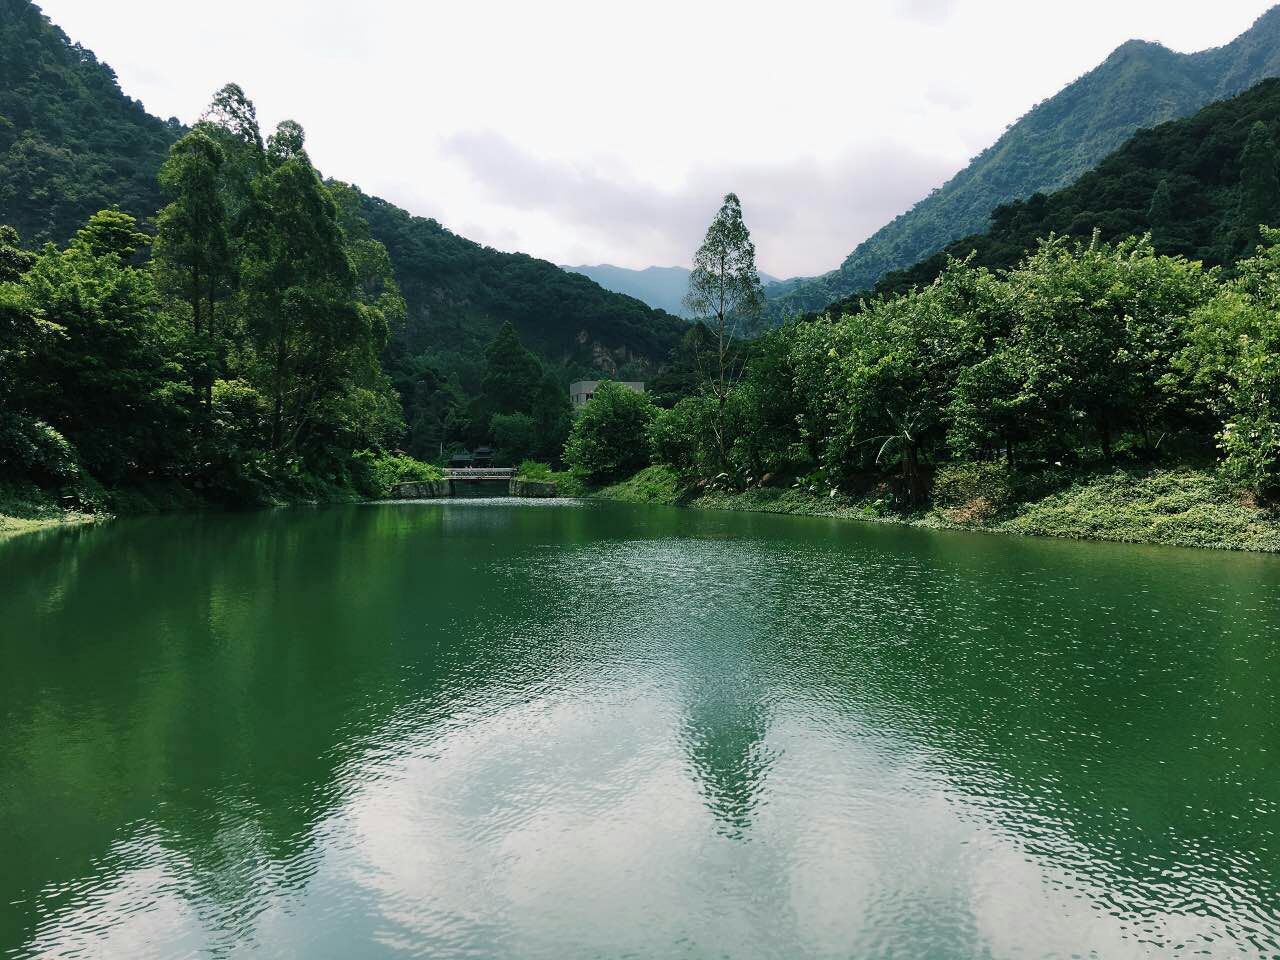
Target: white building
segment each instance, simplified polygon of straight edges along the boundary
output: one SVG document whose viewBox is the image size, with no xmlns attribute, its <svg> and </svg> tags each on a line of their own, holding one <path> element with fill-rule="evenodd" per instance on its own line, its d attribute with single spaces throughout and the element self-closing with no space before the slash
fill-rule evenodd
<svg viewBox="0 0 1280 960">
<path fill-rule="evenodd" d="M 596 389 L 602 381 L 580 381 L 572 383 L 569 387 L 571 402 L 574 409 L 579 409 L 593 398 Z M 636 393 L 645 394 L 645 382 L 633 382 L 615 381 L 619 385 Z"/>
</svg>

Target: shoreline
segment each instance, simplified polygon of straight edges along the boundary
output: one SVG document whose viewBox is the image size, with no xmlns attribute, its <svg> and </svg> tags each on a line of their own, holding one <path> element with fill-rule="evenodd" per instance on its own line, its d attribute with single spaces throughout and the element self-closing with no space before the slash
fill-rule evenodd
<svg viewBox="0 0 1280 960">
<path fill-rule="evenodd" d="M 1208 472 L 1185 469 L 1132 471 L 1117 470 L 1081 478 L 1042 498 L 1015 503 L 979 519 L 972 509 L 932 507 L 904 514 L 874 496 L 822 495 L 795 488 L 757 487 L 743 491 L 693 490 L 681 485 L 667 467 L 649 467 L 623 482 L 592 491 L 573 492 L 584 499 L 682 507 L 697 509 L 814 517 L 949 531 L 1100 542 L 1141 544 L 1256 553 L 1280 553 L 1280 512 L 1231 498 Z M 201 511 L 220 508 L 191 498 L 180 504 L 127 498 L 103 512 L 90 513 L 56 504 L 50 497 L 26 496 L 0 498 L 0 540 L 35 532 L 109 522 L 118 517 L 193 509 Z M 379 501 L 346 495 L 320 499 L 309 498 L 263 506 L 303 506 L 323 503 Z"/>
<path fill-rule="evenodd" d="M 1280 553 L 1280 514 L 1227 496 L 1210 473 L 1190 469 L 1111 471 L 1081 479 L 1038 499 L 1017 502 L 983 520 L 974 519 L 970 509 L 933 507 L 910 513 L 898 512 L 873 496 L 823 495 L 792 488 L 759 487 L 741 491 L 696 492 L 680 486 L 669 469 L 650 467 L 628 480 L 586 494 L 591 499 L 657 504 L 703 509 L 817 517 L 951 531 L 1098 542 L 1140 544 L 1255 553 Z"/>
</svg>

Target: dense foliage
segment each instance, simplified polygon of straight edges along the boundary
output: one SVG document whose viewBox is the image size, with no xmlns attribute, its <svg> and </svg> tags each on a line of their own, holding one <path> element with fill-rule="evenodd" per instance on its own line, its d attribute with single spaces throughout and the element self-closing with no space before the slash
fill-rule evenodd
<svg viewBox="0 0 1280 960">
<path fill-rule="evenodd" d="M 837 270 L 819 277 L 788 282 L 769 289 L 772 310 L 777 317 L 817 310 L 839 298 L 872 288 L 887 272 L 908 267 L 959 238 L 983 229 L 996 206 L 1066 186 L 1094 166 L 1138 130 L 1188 115 L 1215 100 L 1236 95 L 1264 79 L 1280 75 L 1280 9 L 1272 9 L 1230 45 L 1193 54 L 1178 54 L 1156 44 L 1130 40 L 1099 66 L 1029 112 L 950 181 L 859 245 Z M 1153 197 L 1150 188 L 1143 199 L 1143 210 Z"/>
<path fill-rule="evenodd" d="M 433 220 L 416 217 L 389 203 L 349 188 L 374 237 L 386 246 L 408 307 L 408 321 L 393 343 L 386 364 L 403 398 L 410 429 L 407 447 L 421 455 L 455 443 L 489 442 L 503 448 L 511 441 L 490 432 L 491 417 L 459 414 L 471 398 L 483 396 L 488 347 L 507 324 L 539 359 L 562 395 L 572 380 L 597 378 L 646 379 L 659 369 L 688 326 L 683 320 L 650 308 L 638 300 L 605 290 L 587 278 L 526 255 L 502 253 L 455 235 Z"/>
<path fill-rule="evenodd" d="M 0 360 L 5 388 L 0 395 L 0 479 L 36 482 L 80 492 L 100 483 L 119 487 L 164 480 L 202 489 L 215 498 L 244 502 L 332 487 L 369 486 L 380 474 L 356 453 L 393 445 L 404 430 L 399 403 L 378 358 L 405 312 L 384 251 L 338 205 L 306 156 L 302 128 L 286 120 L 264 144 L 251 105 L 238 87 L 222 89 L 204 121 L 175 144 L 159 176 L 170 202 L 159 214 L 155 244 L 131 215 L 114 209 L 98 212 L 62 249 L 51 243 L 35 256 L 19 251 L 13 230 L 0 231 Z"/>
<path fill-rule="evenodd" d="M 113 70 L 54 26 L 30 0 L 0 0 L 0 222 L 13 225 L 27 243 L 66 242 L 96 211 L 114 205 L 142 220 L 155 214 L 163 200 L 155 177 L 169 147 L 183 132 L 176 121 L 164 122 L 147 114 L 143 106 L 121 94 Z"/>
<path fill-rule="evenodd" d="M 616 383 L 607 381 L 600 384 L 575 421 L 563 457 L 574 474 L 585 482 L 598 485 L 621 479 L 639 470 L 648 463 L 647 436 L 655 416 L 655 407 L 646 395 L 636 393 Z"/>
<path fill-rule="evenodd" d="M 1223 479 L 1266 500 L 1280 494 L 1280 362 L 1280 232 L 1262 230 L 1265 243 L 1226 280 L 1218 269 L 1155 252 L 1148 239 L 1048 239 L 1012 270 L 996 272 L 954 259 L 931 285 L 864 303 L 860 312 L 793 322 L 755 342 L 746 374 L 728 396 L 728 471 L 716 450 L 717 400 L 707 389 L 656 413 L 649 431 L 651 461 L 671 466 L 687 484 L 706 482 L 739 489 L 783 480 L 820 491 L 884 489 L 888 498 L 905 505 L 924 503 L 930 492 L 950 506 L 983 499 L 997 509 L 1018 485 L 1052 470 L 1119 464 L 1220 464 Z"/>
<path fill-rule="evenodd" d="M 182 360 L 206 410 L 212 406 L 217 368 L 232 345 L 223 340 L 222 303 L 252 293 L 243 278 L 265 298 L 272 283 L 286 278 L 296 294 L 312 266 L 324 272 L 324 255 L 315 263 L 278 261 L 292 279 L 264 274 L 242 278 L 231 259 L 235 242 L 270 242 L 252 221 L 256 155 L 287 159 L 297 140 L 297 129 L 283 128 L 273 147 L 265 142 L 243 104 L 222 100 L 208 116 L 224 134 L 206 129 L 189 132 L 175 121 L 159 121 L 121 92 L 113 72 L 51 23 L 30 0 L 0 0 L 0 223 L 12 223 L 30 248 L 51 241 L 65 243 L 96 212 L 113 206 L 133 216 L 145 231 L 164 205 L 155 252 L 163 268 L 152 277 L 167 298 L 181 298 L 189 305 L 193 355 Z M 648 379 L 660 368 L 686 328 L 685 322 L 539 259 L 485 248 L 346 184 L 330 181 L 325 184 L 360 286 L 393 278 L 403 294 L 405 323 L 394 322 L 381 360 L 396 389 L 408 428 L 402 444 L 421 456 L 436 456 L 452 447 L 483 444 L 527 446 L 528 423 L 506 419 L 498 437 L 492 411 L 474 408 L 482 396 L 488 346 L 509 323 L 565 394 L 573 379 Z M 283 332 L 282 368 L 325 377 L 318 357 L 305 355 L 304 330 L 287 321 L 271 330 L 259 324 L 249 331 L 261 344 Z M 292 431 L 313 382 L 290 393 L 268 391 L 273 431 Z M 330 311 L 328 336 L 369 319 Z M 292 174 L 285 170 L 262 191 L 289 190 Z M 559 397 L 533 417 L 544 421 L 560 416 Z M 321 254 L 327 243 L 319 233 L 302 242 Z M 285 318 L 283 299 L 261 317 Z M 310 288 L 324 298 L 336 288 L 323 284 Z M 169 147 L 181 139 L 181 150 L 170 159 Z M 233 189 L 212 190 L 215 180 Z"/>
</svg>

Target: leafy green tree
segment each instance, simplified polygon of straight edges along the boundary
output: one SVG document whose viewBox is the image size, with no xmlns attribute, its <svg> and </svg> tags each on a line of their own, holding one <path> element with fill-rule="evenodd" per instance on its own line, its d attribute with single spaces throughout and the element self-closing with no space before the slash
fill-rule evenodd
<svg viewBox="0 0 1280 960">
<path fill-rule="evenodd" d="M 46 423 L 30 415 L 23 407 L 25 389 L 33 372 L 32 362 L 62 331 L 44 319 L 31 298 L 28 286 L 22 282 L 36 261 L 36 256 L 20 248 L 18 233 L 9 226 L 0 226 L 0 479 L 23 482 L 35 481 L 46 484 L 60 484 L 74 479 L 78 473 L 75 453 L 65 439 Z"/>
<path fill-rule="evenodd" d="M 197 129 L 176 142 L 160 172 L 160 183 L 172 202 L 160 212 L 154 254 L 162 280 L 182 293 L 189 307 L 193 345 L 194 387 L 208 412 L 212 404 L 212 385 L 220 372 L 223 351 L 215 306 L 229 288 L 232 264 L 226 211 L 221 190 L 221 172 L 224 161 L 223 151 L 208 133 Z"/>
<path fill-rule="evenodd" d="M 30 269 L 36 259 L 35 255 L 21 248 L 18 232 L 12 226 L 0 225 L 0 283 L 9 283 L 20 280 Z"/>
<path fill-rule="evenodd" d="M 744 377 L 735 390 L 729 406 L 734 424 L 734 439 L 730 454 L 736 469 L 746 479 L 757 480 L 769 473 L 805 471 L 817 462 L 818 452 L 802 431 L 803 403 L 795 387 L 796 371 L 790 349 L 792 329 L 785 327 L 757 339 Z"/>
<path fill-rule="evenodd" d="M 1215 284 L 1198 263 L 1156 255 L 1148 239 L 1132 239 L 1113 246 L 1096 239 L 1085 245 L 1061 239 L 1046 241 L 1026 263 L 1008 276 L 1010 301 L 1016 312 L 1015 344 L 1025 362 L 1025 380 L 1019 388 L 1033 393 L 1038 409 L 1056 412 L 1053 435 L 1064 443 L 1082 426 L 1096 439 L 1105 458 L 1112 459 L 1117 439 L 1127 431 L 1139 432 L 1144 448 L 1150 453 L 1162 434 L 1175 426 L 1170 416 L 1178 400 L 1169 378 L 1182 347 L 1181 320 L 1212 297 Z"/>
<path fill-rule="evenodd" d="M 703 243 L 695 254 L 685 305 L 693 315 L 702 318 L 711 335 L 711 354 L 698 356 L 702 385 L 716 399 L 717 415 L 712 425 L 722 468 L 728 465 L 729 438 L 727 434 L 726 411 L 731 390 L 741 374 L 743 356 L 739 341 L 757 331 L 763 312 L 763 294 L 755 261 L 755 248 L 743 218 L 740 201 L 734 193 L 728 193 L 707 231 Z"/>
<path fill-rule="evenodd" d="M 434 460 L 443 454 L 446 448 L 463 438 L 469 428 L 466 412 L 466 399 L 456 379 L 444 377 L 436 367 L 422 358 L 413 362 L 412 369 L 398 385 L 401 395 L 409 397 L 405 402 L 406 418 L 408 422 L 408 452 L 420 459 Z"/>
<path fill-rule="evenodd" d="M 496 413 L 491 420 L 491 432 L 502 462 L 516 464 L 531 458 L 538 450 L 540 443 L 538 425 L 531 415 L 520 413 Z"/>
<path fill-rule="evenodd" d="M 240 226 L 253 198 L 253 184 L 266 168 L 266 150 L 257 118 L 256 107 L 239 85 L 232 83 L 219 88 L 196 129 L 209 136 L 222 151 L 221 180 L 223 200 L 229 224 Z"/>
<path fill-rule="evenodd" d="M 534 421 L 536 433 L 536 441 L 533 455 L 547 461 L 558 461 L 561 457 L 563 449 L 572 428 L 573 416 L 566 385 L 553 373 L 547 370 L 539 383 L 530 415 Z"/>
<path fill-rule="evenodd" d="M 24 280 L 32 307 L 60 330 L 26 365 L 26 409 L 51 425 L 75 445 L 89 471 L 108 484 L 156 475 L 178 475 L 185 450 L 185 409 L 191 394 L 182 370 L 169 359 L 175 334 L 163 313 L 149 271 L 128 263 L 143 238 L 128 215 L 108 210 L 94 216 L 63 252 L 47 246 Z"/>
<path fill-rule="evenodd" d="M 317 402 L 341 388 L 353 354 L 362 352 L 371 333 L 357 305 L 355 273 L 348 258 L 334 202 L 304 152 L 300 150 L 265 171 L 254 183 L 252 204 L 248 211 L 239 272 L 246 295 L 247 325 L 253 347 L 263 367 L 272 407 L 271 447 L 284 458 L 297 450 L 313 426 Z"/>
<path fill-rule="evenodd" d="M 137 221 L 133 216 L 113 208 L 96 213 L 89 220 L 72 238 L 71 247 L 83 250 L 93 257 L 115 257 L 123 264 L 129 263 L 139 251 L 151 243 L 151 238 L 137 228 Z"/>
<path fill-rule="evenodd" d="M 669 465 L 685 480 L 713 476 L 719 471 L 718 453 L 708 426 L 716 415 L 715 400 L 706 394 L 696 394 L 682 399 L 669 409 L 657 409 L 654 415 L 647 438 L 655 461 Z"/>
<path fill-rule="evenodd" d="M 1010 466 L 1018 462 L 1018 452 L 1053 435 L 1053 412 L 1046 407 L 1044 397 L 1030 387 L 1030 360 L 1019 343 L 1002 344 L 996 352 L 959 371 L 947 411 L 950 424 L 947 436 L 948 445 L 955 453 L 972 458 L 986 458 L 1002 450 Z"/>
<path fill-rule="evenodd" d="M 13 396 L 23 375 L 23 366 L 31 356 L 57 330 L 38 316 L 27 289 L 20 282 L 36 262 L 36 256 L 20 248 L 17 231 L 8 226 L 0 226 L 0 413 L 11 411 Z"/>
<path fill-rule="evenodd" d="M 656 410 L 649 398 L 610 381 L 605 381 L 598 386 L 591 400 L 583 406 L 574 424 L 565 448 L 564 459 L 575 474 L 589 484 L 601 484 L 624 478 L 649 465 L 649 450 L 646 441 Z"/>
<path fill-rule="evenodd" d="M 1218 439 L 1223 455 L 1223 473 L 1267 499 L 1280 495 L 1280 231 L 1263 227 L 1262 235 L 1265 245 L 1256 256 L 1239 264 L 1239 277 L 1191 316 L 1187 343 L 1180 360 L 1202 400 L 1222 424 Z"/>
</svg>

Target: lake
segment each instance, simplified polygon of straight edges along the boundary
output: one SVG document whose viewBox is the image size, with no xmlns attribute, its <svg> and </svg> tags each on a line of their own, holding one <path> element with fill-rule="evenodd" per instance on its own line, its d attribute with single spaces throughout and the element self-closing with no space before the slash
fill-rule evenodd
<svg viewBox="0 0 1280 960">
<path fill-rule="evenodd" d="M 827 520 L 556 501 L 464 500 L 134 519 L 0 540 L 0 957 L 872 958 L 1280 956 L 1280 557 L 1016 539 Z"/>
</svg>

